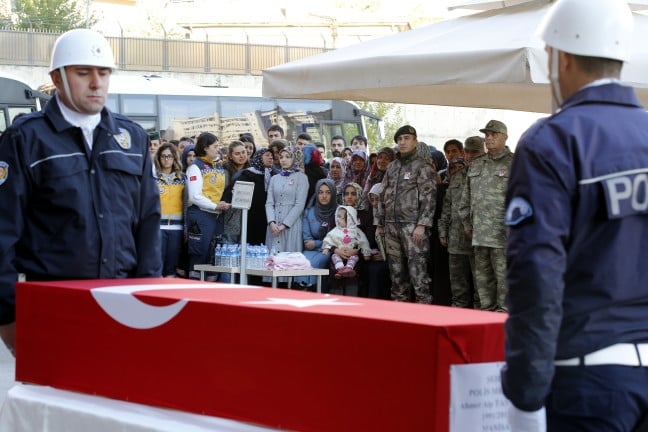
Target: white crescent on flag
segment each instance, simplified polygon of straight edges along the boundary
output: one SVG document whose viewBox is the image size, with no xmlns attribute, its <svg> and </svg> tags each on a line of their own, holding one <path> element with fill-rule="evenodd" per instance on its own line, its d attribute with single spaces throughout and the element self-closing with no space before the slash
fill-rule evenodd
<svg viewBox="0 0 648 432">
<path fill-rule="evenodd" d="M 139 329 L 148 329 L 160 326 L 174 318 L 184 307 L 188 302 L 185 298 L 167 306 L 157 306 L 146 304 L 131 294 L 135 292 L 165 290 L 194 289 L 208 289 L 231 288 L 231 285 L 219 285 L 211 283 L 203 284 L 163 284 L 141 285 L 132 285 L 101 287 L 91 289 L 92 295 L 97 303 L 108 315 L 121 324 L 128 327 Z M 244 288 L 237 285 L 237 289 Z"/>
</svg>

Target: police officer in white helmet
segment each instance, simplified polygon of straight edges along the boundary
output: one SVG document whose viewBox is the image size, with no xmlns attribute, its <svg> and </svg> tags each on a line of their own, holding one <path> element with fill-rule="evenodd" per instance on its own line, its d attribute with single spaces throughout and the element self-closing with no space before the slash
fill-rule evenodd
<svg viewBox="0 0 648 432">
<path fill-rule="evenodd" d="M 142 128 L 125 117 L 110 112 L 105 107 L 111 73 L 115 67 L 111 48 L 107 40 L 96 32 L 86 29 L 76 29 L 63 34 L 55 42 L 51 60 L 50 75 L 57 92 L 42 111 L 20 117 L 0 138 L 0 164 L 5 173 L 0 180 L 0 200 L 4 208 L 0 215 L 0 335 L 9 348 L 14 349 L 15 284 L 21 274 L 28 280 L 48 280 L 114 278 L 159 276 L 161 268 L 159 246 L 159 197 L 148 152 L 149 143 L 148 136 Z"/>
<path fill-rule="evenodd" d="M 648 431 L 648 243 L 648 116 L 632 89 L 619 82 L 623 63 L 628 60 L 634 19 L 625 0 L 557 0 L 539 30 L 549 56 L 550 81 L 555 107 L 555 114 L 533 125 L 521 138 L 514 156 L 507 193 L 506 223 L 509 228 L 507 251 L 509 317 L 506 323 L 506 365 L 502 372 L 502 388 L 512 405 L 509 414 L 512 431 Z"/>
</svg>

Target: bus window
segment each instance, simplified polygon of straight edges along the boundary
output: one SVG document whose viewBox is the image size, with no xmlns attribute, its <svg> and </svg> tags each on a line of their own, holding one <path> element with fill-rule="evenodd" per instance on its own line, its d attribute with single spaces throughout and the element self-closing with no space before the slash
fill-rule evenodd
<svg viewBox="0 0 648 432">
<path fill-rule="evenodd" d="M 246 97 L 220 96 L 221 127 L 220 136 L 223 143 L 228 143 L 239 138 L 239 134 L 245 132 L 251 133 L 258 148 L 267 145 L 266 130 L 272 124 L 279 124 L 284 127 L 283 121 L 278 120 L 275 100 L 258 97 Z"/>
<path fill-rule="evenodd" d="M 277 99 L 278 112 L 285 116 L 287 128 L 285 128 L 286 132 L 286 139 L 295 140 L 300 133 L 307 132 L 310 125 L 313 124 L 319 125 L 322 121 L 332 120 L 332 105 L 330 100 L 310 100 L 288 99 Z M 321 140 L 320 137 L 312 137 L 316 141 Z"/>
<path fill-rule="evenodd" d="M 7 128 L 8 126 L 7 124 L 5 111 L 4 109 L 0 109 L 0 133 L 4 132 Z"/>
<path fill-rule="evenodd" d="M 192 136 L 200 134 L 202 132 L 209 132 L 213 133 L 220 138 L 220 124 L 221 120 L 218 114 L 218 107 L 216 98 L 211 97 L 193 96 L 159 96 L 159 128 L 163 133 L 163 137 L 167 139 L 178 139 L 183 136 Z"/>
<path fill-rule="evenodd" d="M 106 105 L 105 105 L 110 111 L 115 113 L 119 113 L 120 111 L 118 107 L 118 96 L 116 95 L 109 94 L 106 101 Z"/>
<path fill-rule="evenodd" d="M 8 114 L 10 119 L 12 123 L 18 115 L 31 113 L 31 112 L 35 110 L 31 107 L 10 107 L 12 106 L 8 107 Z"/>
<path fill-rule="evenodd" d="M 121 102 L 122 103 L 121 112 L 125 115 L 156 115 L 157 113 L 155 99 L 155 95 L 122 95 Z"/>
<path fill-rule="evenodd" d="M 111 79 L 111 93 L 106 104 L 110 110 L 126 115 L 146 128 L 160 131 L 164 139 L 178 139 L 183 136 L 193 136 L 205 131 L 215 133 L 224 144 L 239 138 L 240 133 L 247 132 L 252 134 L 258 147 L 267 145 L 266 131 L 270 125 L 277 124 L 284 129 L 286 139 L 294 141 L 300 133 L 307 132 L 316 140 L 328 143 L 333 135 L 343 135 L 348 139 L 359 134 L 364 136 L 365 119 L 373 117 L 359 109 L 357 105 L 347 101 L 262 98 L 257 90 L 211 87 L 199 87 L 169 78 L 114 75 Z M 335 126 L 323 127 L 327 123 Z M 331 135 L 333 127 L 336 133 Z"/>
</svg>

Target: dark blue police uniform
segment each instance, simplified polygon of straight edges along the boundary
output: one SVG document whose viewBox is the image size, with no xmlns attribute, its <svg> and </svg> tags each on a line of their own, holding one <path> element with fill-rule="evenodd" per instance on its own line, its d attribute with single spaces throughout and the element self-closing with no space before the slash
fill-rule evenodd
<svg viewBox="0 0 648 432">
<path fill-rule="evenodd" d="M 507 194 L 506 222 L 510 229 L 507 252 L 510 316 L 506 323 L 506 366 L 502 373 L 502 385 L 505 394 L 518 409 L 533 411 L 546 405 L 549 430 L 631 430 L 648 409 L 648 331 L 648 116 L 631 89 L 613 81 L 588 86 L 573 94 L 558 113 L 538 122 L 525 133 L 516 149 Z M 591 422 L 578 429 L 572 419 L 589 417 Z M 586 355 L 603 349 L 600 356 Z"/>
<path fill-rule="evenodd" d="M 0 213 L 0 325 L 14 321 L 14 286 L 18 273 L 24 273 L 28 280 L 115 278 L 159 276 L 161 269 L 159 234 L 160 212 L 159 196 L 148 150 L 148 137 L 142 128 L 125 117 L 110 112 L 104 108 L 101 113 L 101 120 L 94 132 L 92 151 L 86 145 L 81 129 L 68 123 L 61 114 L 57 99 L 53 97 L 42 111 L 21 117 L 0 138 L 0 163 L 6 167 L 5 175 L 0 180 L 0 200 L 3 209 Z"/>
</svg>

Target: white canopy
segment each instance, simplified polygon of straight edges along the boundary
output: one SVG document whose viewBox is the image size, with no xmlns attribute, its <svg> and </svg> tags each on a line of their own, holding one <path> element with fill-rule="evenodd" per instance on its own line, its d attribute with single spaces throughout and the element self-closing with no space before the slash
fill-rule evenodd
<svg viewBox="0 0 648 432">
<path fill-rule="evenodd" d="M 550 112 L 551 106 L 548 85 L 547 58 L 543 43 L 534 33 L 550 5 L 547 0 L 531 2 L 436 23 L 417 29 L 373 40 L 263 70 L 263 93 L 265 97 L 342 99 L 505 109 L 538 112 Z M 622 78 L 626 83 L 640 87 L 648 87 L 648 16 L 635 14 L 635 53 L 624 67 Z M 643 103 L 648 105 L 648 88 L 637 91 Z"/>
</svg>

